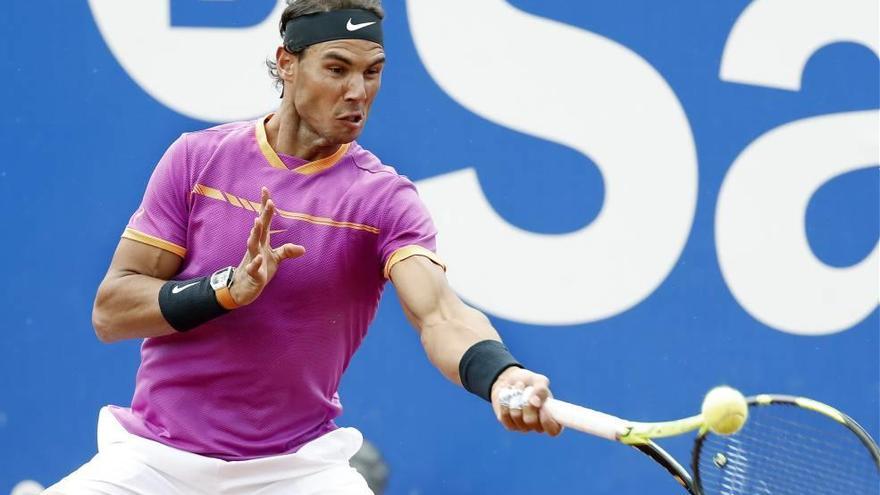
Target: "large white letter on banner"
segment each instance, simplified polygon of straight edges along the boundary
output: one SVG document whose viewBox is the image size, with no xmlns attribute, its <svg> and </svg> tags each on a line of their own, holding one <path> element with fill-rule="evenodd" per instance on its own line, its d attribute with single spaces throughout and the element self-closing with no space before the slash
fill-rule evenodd
<svg viewBox="0 0 880 495">
<path fill-rule="evenodd" d="M 88 0 L 93 15 L 103 37 L 115 57 L 131 77 L 149 94 L 164 105 L 186 116 L 212 122 L 222 122 L 252 118 L 267 113 L 278 105 L 278 93 L 273 88 L 265 63 L 267 56 L 274 60 L 274 48 L 281 43 L 278 31 L 278 20 L 286 4 L 282 0 L 261 24 L 245 28 L 191 28 L 170 26 L 170 1 L 112 0 Z"/>
<path fill-rule="evenodd" d="M 578 150 L 596 163 L 605 181 L 605 201 L 599 216 L 582 230 L 560 235 L 543 235 L 517 228 L 499 216 L 484 196 L 473 168 L 421 181 L 418 186 L 441 232 L 441 253 L 449 265 L 449 279 L 460 295 L 493 314 L 516 321 L 539 324 L 574 324 L 611 317 L 641 302 L 659 286 L 675 264 L 688 237 L 695 211 L 697 184 L 696 152 L 689 123 L 678 99 L 661 75 L 646 61 L 627 47 L 590 32 L 523 12 L 500 0 L 459 0 L 429 1 L 411 0 L 407 2 L 411 31 L 419 54 L 431 76 L 445 92 L 469 110 L 495 123 Z M 527 164 L 507 163 L 511 174 Z M 553 163 L 543 164 L 552 175 Z"/>
<path fill-rule="evenodd" d="M 809 118 L 778 127 L 761 136 L 741 153 L 729 170 L 720 192 L 716 216 L 716 241 L 719 261 L 725 280 L 739 303 L 754 317 L 773 328 L 796 334 L 812 335 L 832 333 L 848 329 L 869 315 L 876 308 L 880 291 L 880 266 L 877 246 L 863 261 L 844 269 L 826 265 L 813 254 L 806 237 L 805 218 L 809 200 L 820 187 L 838 175 L 875 165 L 880 155 L 880 112 L 862 111 Z M 721 70 L 722 80 L 793 90 L 800 89 L 800 78 L 810 56 L 823 46 L 840 41 L 855 41 L 878 52 L 878 2 L 874 0 L 759 0 L 751 4 L 736 23 L 725 47 Z"/>
</svg>

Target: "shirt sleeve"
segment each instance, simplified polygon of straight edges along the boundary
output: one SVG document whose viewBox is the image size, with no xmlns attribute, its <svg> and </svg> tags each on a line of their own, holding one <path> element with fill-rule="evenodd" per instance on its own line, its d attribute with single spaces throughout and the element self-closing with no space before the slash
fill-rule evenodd
<svg viewBox="0 0 880 495">
<path fill-rule="evenodd" d="M 185 257 L 187 236 L 189 181 L 187 167 L 185 134 L 175 141 L 164 154 L 151 175 L 142 202 L 129 221 L 122 237 L 140 242 L 166 250 L 181 257 Z"/>
<path fill-rule="evenodd" d="M 394 264 L 413 256 L 423 256 L 445 269 L 445 265 L 436 254 L 436 238 L 437 232 L 427 209 L 419 197 L 415 186 L 407 179 L 401 179 L 394 188 L 385 206 L 385 212 L 380 225 L 379 242 L 379 254 L 383 267 L 383 275 L 387 279 Z"/>
</svg>

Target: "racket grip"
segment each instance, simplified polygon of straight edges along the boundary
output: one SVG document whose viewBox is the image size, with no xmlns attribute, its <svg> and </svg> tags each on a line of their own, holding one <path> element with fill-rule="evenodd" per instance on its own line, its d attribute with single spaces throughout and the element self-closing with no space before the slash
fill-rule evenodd
<svg viewBox="0 0 880 495">
<path fill-rule="evenodd" d="M 626 431 L 628 423 L 620 418 L 604 413 L 555 399 L 549 398 L 542 406 L 553 418 L 559 424 L 591 435 L 615 441 Z"/>
<path fill-rule="evenodd" d="M 631 424 L 618 417 L 552 398 L 548 398 L 542 405 L 542 409 L 549 413 L 554 420 L 563 426 L 577 430 L 591 435 L 616 441 L 627 432 Z M 521 390 L 509 388 L 502 389 L 499 395 L 499 400 L 502 405 L 515 409 L 519 409 L 525 406 L 531 397 L 533 390 L 531 386 Z"/>
</svg>

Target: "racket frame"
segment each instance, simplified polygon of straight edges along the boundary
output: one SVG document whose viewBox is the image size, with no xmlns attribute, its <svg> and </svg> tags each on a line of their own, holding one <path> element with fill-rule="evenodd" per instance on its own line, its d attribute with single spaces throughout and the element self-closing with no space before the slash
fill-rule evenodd
<svg viewBox="0 0 880 495">
<path fill-rule="evenodd" d="M 692 495 L 702 495 L 699 465 L 700 455 L 708 430 L 702 415 L 697 415 L 677 420 L 651 423 L 630 421 L 605 413 L 555 399 L 549 398 L 543 405 L 557 422 L 567 427 L 592 435 L 628 445 L 640 451 L 662 466 Z M 876 466 L 880 471 L 880 448 L 863 427 L 846 414 L 826 404 L 808 398 L 781 394 L 761 394 L 745 398 L 749 407 L 764 407 L 772 405 L 785 405 L 809 410 L 823 415 L 843 425 L 856 435 L 874 459 Z M 681 435 L 698 429 L 692 453 L 690 472 L 662 448 L 652 439 Z M 530 392 L 526 389 L 525 393 L 513 392 L 513 403 L 523 405 L 528 400 Z"/>
</svg>

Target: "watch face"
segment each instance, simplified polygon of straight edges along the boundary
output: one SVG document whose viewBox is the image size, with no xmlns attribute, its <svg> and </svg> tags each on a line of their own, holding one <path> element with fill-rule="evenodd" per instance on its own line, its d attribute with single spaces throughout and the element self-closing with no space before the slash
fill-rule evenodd
<svg viewBox="0 0 880 495">
<path fill-rule="evenodd" d="M 210 281 L 211 286 L 215 291 L 227 287 L 231 283 L 233 271 L 233 267 L 227 267 L 212 274 Z"/>
</svg>

